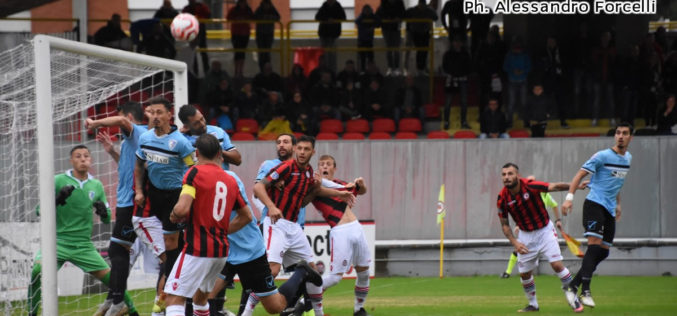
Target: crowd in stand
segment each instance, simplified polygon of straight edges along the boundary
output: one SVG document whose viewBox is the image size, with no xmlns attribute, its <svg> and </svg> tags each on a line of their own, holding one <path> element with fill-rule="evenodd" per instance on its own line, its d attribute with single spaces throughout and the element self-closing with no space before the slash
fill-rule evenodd
<svg viewBox="0 0 677 316">
<path fill-rule="evenodd" d="M 609 118 L 612 126 L 618 120 L 631 122 L 642 117 L 648 127 L 660 134 L 671 134 L 677 122 L 677 113 L 673 110 L 677 88 L 677 40 L 670 47 L 664 27 L 649 34 L 627 52 L 618 52 L 615 47 L 616 35 L 609 32 L 591 35 L 585 22 L 579 24 L 573 47 L 560 47 L 556 36 L 547 36 L 541 49 L 528 50 L 522 38 L 502 39 L 497 25 L 489 27 L 493 14 L 466 15 L 461 8 L 462 0 L 450 0 L 445 3 L 441 12 L 442 23 L 449 35 L 449 46 L 436 77 L 444 80 L 446 99 L 442 116 L 445 130 L 450 127 L 449 114 L 455 99 L 461 107 L 460 128 L 469 129 L 467 111 L 471 82 L 476 83 L 480 118 L 481 137 L 504 137 L 513 124 L 513 114 L 517 114 L 525 127 L 531 128 L 532 136 L 544 136 L 548 120 L 559 119 L 561 128 L 568 128 L 567 119 L 587 117 L 595 127 L 601 118 Z M 259 52 L 259 72 L 252 80 L 244 78 L 243 72 L 245 53 L 236 51 L 232 78 L 216 59 L 210 63 L 206 54 L 195 54 L 194 47 L 206 47 L 206 28 L 201 24 L 199 37 L 183 53 L 176 50 L 174 40 L 160 20 L 173 18 L 178 13 L 167 0 L 152 19 L 133 22 L 130 29 L 131 39 L 139 51 L 150 55 L 183 60 L 189 65 L 189 98 L 191 103 L 201 104 L 211 122 L 232 131 L 238 119 L 254 119 L 265 132 L 296 132 L 313 135 L 319 131 L 319 122 L 325 119 L 342 120 L 388 118 L 396 120 L 409 117 L 424 120 L 424 93 L 416 84 L 417 76 L 406 72 L 409 50 L 405 54 L 405 67 L 400 69 L 401 18 L 438 20 L 437 13 L 422 0 L 414 7 L 406 9 L 402 0 L 383 0 L 377 9 L 366 4 L 355 22 L 358 31 L 357 48 L 374 48 L 374 30 L 381 27 L 386 49 L 387 69 L 383 75 L 374 62 L 374 51 L 360 50 L 356 55 L 357 62 L 348 59 L 343 69 L 336 71 L 336 41 L 341 33 L 341 20 L 347 16 L 337 0 L 325 0 L 314 19 L 321 22 L 318 31 L 321 45 L 326 49 L 317 67 L 308 72 L 298 64 L 294 65 L 289 76 L 285 78 L 274 72 L 268 52 Z M 265 0 L 254 10 L 243 0 L 239 0 L 227 13 L 228 20 L 256 20 L 279 21 L 280 15 L 270 0 Z M 432 28 L 429 22 L 407 22 L 405 46 L 428 47 Z M 94 41 L 102 45 L 118 45 L 126 36 L 120 28 L 120 17 L 114 15 L 110 23 L 95 34 Z M 246 48 L 250 39 L 251 22 L 232 22 L 230 28 L 233 48 Z M 256 44 L 259 49 L 269 49 L 273 46 L 275 24 L 268 22 L 256 23 Z M 202 3 L 191 0 L 183 10 L 202 18 L 211 18 L 209 8 Z M 417 75 L 427 75 L 427 50 L 418 50 L 415 54 Z M 384 84 L 385 77 L 400 77 L 405 79 L 390 81 L 398 84 Z M 467 39 L 468 29 L 473 33 L 471 39 Z"/>
</svg>

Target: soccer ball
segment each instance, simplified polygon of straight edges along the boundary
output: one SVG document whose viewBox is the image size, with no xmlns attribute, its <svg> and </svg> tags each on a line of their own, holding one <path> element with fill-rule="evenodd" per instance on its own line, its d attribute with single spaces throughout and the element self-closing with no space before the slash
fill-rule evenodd
<svg viewBox="0 0 677 316">
<path fill-rule="evenodd" d="M 199 23 L 197 19 L 192 14 L 186 13 L 181 13 L 176 16 L 173 20 L 170 27 L 172 36 L 179 41 L 190 41 L 194 40 L 197 36 L 199 31 Z"/>
</svg>

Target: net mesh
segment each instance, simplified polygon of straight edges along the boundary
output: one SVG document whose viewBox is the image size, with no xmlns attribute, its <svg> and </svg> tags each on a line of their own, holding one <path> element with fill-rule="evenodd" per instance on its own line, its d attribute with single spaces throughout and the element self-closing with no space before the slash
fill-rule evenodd
<svg viewBox="0 0 677 316">
<path fill-rule="evenodd" d="M 33 46 L 31 42 L 26 43 L 0 54 L 0 153 L 0 241 L 0 315 L 26 315 L 29 308 L 27 300 L 33 262 L 40 244 L 39 219 L 35 210 L 39 200 L 37 156 L 39 152 L 36 135 L 35 82 L 35 72 Z M 69 161 L 69 152 L 74 145 L 83 144 L 88 146 L 92 154 L 92 166 L 90 173 L 104 184 L 107 198 L 113 211 L 116 203 L 117 165 L 96 139 L 97 131 L 87 131 L 84 127 L 84 117 L 101 118 L 117 114 L 117 106 L 128 101 L 143 102 L 154 96 L 163 96 L 171 101 L 173 97 L 172 74 L 162 69 L 72 53 L 52 48 L 50 52 L 51 74 L 46 73 L 38 75 L 50 76 L 54 139 L 54 165 L 56 174 L 71 168 Z M 58 275 L 59 315 L 92 315 L 105 296 L 106 287 L 68 262 L 60 270 Z M 106 259 L 112 224 L 103 224 L 95 215 L 92 241 Z M 119 128 L 106 128 L 116 147 L 120 145 Z M 152 281 L 144 283 L 136 282 L 131 288 L 151 288 L 155 285 Z M 136 297 L 149 295 L 137 290 Z"/>
</svg>

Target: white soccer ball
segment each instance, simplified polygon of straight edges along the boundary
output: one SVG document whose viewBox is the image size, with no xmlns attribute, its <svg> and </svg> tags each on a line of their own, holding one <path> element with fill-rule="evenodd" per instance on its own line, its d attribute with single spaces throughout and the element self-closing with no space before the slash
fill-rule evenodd
<svg viewBox="0 0 677 316">
<path fill-rule="evenodd" d="M 199 23 L 196 17 L 191 14 L 187 13 L 181 13 L 176 16 L 173 20 L 170 27 L 171 33 L 176 40 L 181 41 L 190 41 L 194 40 L 197 36 L 199 32 Z"/>
</svg>

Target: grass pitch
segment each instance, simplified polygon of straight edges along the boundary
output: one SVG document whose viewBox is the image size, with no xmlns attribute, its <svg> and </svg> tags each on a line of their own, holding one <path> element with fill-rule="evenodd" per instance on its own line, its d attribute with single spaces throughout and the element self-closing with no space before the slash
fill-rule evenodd
<svg viewBox="0 0 677 316">
<path fill-rule="evenodd" d="M 500 279 L 496 276 L 480 276 L 478 277 L 418 278 L 393 277 L 372 279 L 366 304 L 366 308 L 371 315 L 426 315 L 508 315 L 517 314 L 516 310 L 528 304 L 517 276 L 506 279 Z M 585 313 L 597 315 L 677 315 L 677 277 L 633 277 L 595 276 L 592 283 L 592 291 L 597 307 L 593 309 L 586 308 Z M 567 304 L 559 281 L 554 275 L 535 276 L 537 295 L 540 307 L 540 315 L 564 315 L 573 313 Z M 352 315 L 354 280 L 345 280 L 324 293 L 325 315 L 334 316 Z M 79 306 L 60 305 L 60 315 L 91 315 L 96 309 L 96 305 L 104 300 L 104 295 L 96 295 L 80 301 Z M 150 315 L 154 294 L 151 290 L 134 291 L 135 303 L 141 315 Z M 240 284 L 236 283 L 236 290 L 228 290 L 226 307 L 236 313 L 240 295 Z M 258 306 L 255 315 L 267 315 L 262 307 Z M 90 306 L 85 306 L 82 301 L 89 302 Z M 62 297 L 62 302 L 68 300 Z"/>
</svg>

